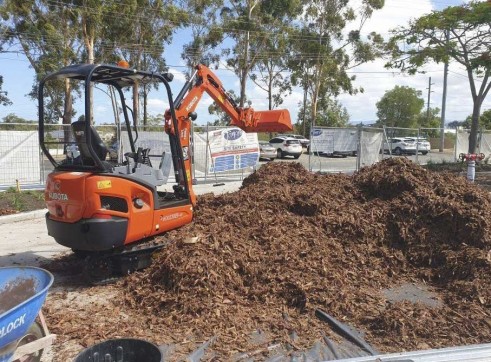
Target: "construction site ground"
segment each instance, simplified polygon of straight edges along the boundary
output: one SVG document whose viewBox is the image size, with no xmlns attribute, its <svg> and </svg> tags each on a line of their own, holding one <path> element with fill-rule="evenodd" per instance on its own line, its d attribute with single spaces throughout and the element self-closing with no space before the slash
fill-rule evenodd
<svg viewBox="0 0 491 362">
<path fill-rule="evenodd" d="M 198 185 L 199 203 L 193 223 L 166 235 L 174 242 L 157 254 L 152 267 L 107 286 L 88 286 L 81 272 L 82 261 L 47 235 L 43 210 L 0 217 L 0 266 L 31 265 L 45 267 L 56 276 L 43 309 L 52 333 L 57 333 L 56 343 L 43 355 L 43 361 L 70 361 L 84 348 L 111 338 L 133 337 L 172 347 L 172 359 L 181 360 L 210 340 L 213 353 L 204 357 L 209 360 L 232 360 L 244 355 L 260 361 L 271 355 L 270 345 L 287 342 L 294 350 L 306 349 L 322 335 L 337 338 L 313 313 L 321 309 L 361 332 L 368 343 L 381 352 L 391 352 L 491 342 L 491 299 L 490 270 L 491 220 L 490 173 L 477 174 L 475 185 L 469 183 L 462 174 L 430 172 L 402 158 L 384 161 L 352 176 L 308 174 L 299 164 L 278 162 L 268 164 L 242 182 L 229 183 L 225 186 Z M 292 330 L 299 337 L 292 340 Z"/>
</svg>

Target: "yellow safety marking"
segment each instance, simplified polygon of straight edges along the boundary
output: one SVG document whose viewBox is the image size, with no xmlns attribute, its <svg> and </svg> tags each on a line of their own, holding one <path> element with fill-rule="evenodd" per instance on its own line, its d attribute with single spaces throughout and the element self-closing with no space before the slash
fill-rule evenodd
<svg viewBox="0 0 491 362">
<path fill-rule="evenodd" d="M 97 184 L 97 188 L 100 189 L 105 189 L 110 188 L 112 187 L 111 182 L 110 180 L 105 180 L 101 181 L 98 181 Z"/>
</svg>

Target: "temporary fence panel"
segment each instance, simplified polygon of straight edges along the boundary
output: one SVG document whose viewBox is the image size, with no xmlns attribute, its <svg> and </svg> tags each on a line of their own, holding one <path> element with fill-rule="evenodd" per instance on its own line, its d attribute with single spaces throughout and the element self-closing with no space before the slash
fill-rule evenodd
<svg viewBox="0 0 491 362">
<path fill-rule="evenodd" d="M 413 161 L 419 164 L 426 164 L 430 156 L 426 156 L 432 151 L 427 148 L 419 148 L 423 141 L 430 142 L 430 135 L 438 135 L 442 132 L 440 128 L 412 128 L 390 127 L 384 127 L 382 146 L 382 158 L 387 157 L 400 157 L 393 152 L 401 147 L 403 156 L 411 156 Z M 391 139 L 403 139 L 409 137 L 415 140 L 420 140 L 421 142 L 415 142 L 414 145 L 410 151 L 405 150 L 400 144 L 400 142 L 396 142 L 396 144 L 391 143 Z"/>
<path fill-rule="evenodd" d="M 239 128 L 233 127 L 227 127 L 212 130 L 208 127 L 208 131 L 202 132 L 194 132 L 194 149 L 195 153 L 194 162 L 196 173 L 204 174 L 205 177 L 211 174 L 217 174 L 217 173 L 230 175 L 237 174 L 237 172 L 252 171 L 257 165 L 259 158 L 259 149 L 257 133 L 247 133 Z"/>
<path fill-rule="evenodd" d="M 374 164 L 380 161 L 381 157 L 380 152 L 382 146 L 383 136 L 383 131 L 380 129 L 372 129 L 368 130 L 366 129 L 362 129 L 360 135 L 360 141 L 358 157 L 358 168 L 369 166 Z"/>
<path fill-rule="evenodd" d="M 489 131 L 482 131 L 481 134 L 479 145 L 479 152 L 477 153 L 481 153 L 485 155 L 485 158 L 490 158 L 491 156 L 491 132 Z"/>
<path fill-rule="evenodd" d="M 318 127 L 313 129 L 311 132 L 311 142 L 310 144 L 313 152 L 326 154 L 329 155 L 356 155 L 358 144 L 358 134 L 357 129 L 349 128 L 322 128 Z"/>
<path fill-rule="evenodd" d="M 491 158 L 491 131 L 479 130 L 477 136 L 476 153 L 480 153 L 484 154 L 486 158 Z M 456 160 L 461 153 L 467 154 L 469 150 L 469 146 L 470 130 L 465 129 L 463 130 L 458 130 L 456 134 L 455 153 Z"/>
<path fill-rule="evenodd" d="M 40 184 L 42 176 L 40 166 L 40 152 L 37 128 L 22 126 L 33 130 L 2 130 L 0 127 L 0 167 L 2 171 L 0 174 L 0 185 L 5 186 L 11 186 L 16 185 L 16 183 L 28 185 L 29 184 Z"/>
</svg>

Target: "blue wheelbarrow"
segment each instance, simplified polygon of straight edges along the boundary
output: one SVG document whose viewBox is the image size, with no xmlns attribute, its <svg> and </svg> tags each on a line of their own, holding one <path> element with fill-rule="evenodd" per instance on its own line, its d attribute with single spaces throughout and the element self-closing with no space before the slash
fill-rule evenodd
<svg viewBox="0 0 491 362">
<path fill-rule="evenodd" d="M 55 335 L 50 335 L 43 316 L 41 312 L 41 308 L 45 301 L 48 291 L 54 280 L 53 275 L 44 269 L 33 267 L 1 267 L 0 272 L 0 362 L 19 361 L 39 362 L 44 348 L 52 344 Z M 35 321 L 38 315 L 40 323 Z"/>
</svg>

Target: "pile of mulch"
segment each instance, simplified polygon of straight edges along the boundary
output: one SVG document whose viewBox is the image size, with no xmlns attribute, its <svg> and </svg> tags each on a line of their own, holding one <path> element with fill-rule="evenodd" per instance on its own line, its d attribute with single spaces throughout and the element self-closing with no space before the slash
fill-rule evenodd
<svg viewBox="0 0 491 362">
<path fill-rule="evenodd" d="M 365 332 L 367 340 L 383 351 L 408 350 L 423 346 L 438 347 L 490 341 L 491 334 L 489 309 L 491 305 L 490 260 L 491 200 L 488 193 L 454 175 L 432 173 L 404 158 L 385 160 L 350 177 L 343 175 L 317 175 L 306 172 L 300 164 L 270 163 L 244 180 L 241 191 L 216 197 L 209 195 L 200 198 L 193 223 L 167 235 L 176 242 L 156 255 L 153 267 L 129 277 L 123 283 L 126 306 L 157 319 L 176 334 L 196 333 L 208 337 L 216 336 L 215 349 L 224 354 L 251 349 L 250 333 L 255 330 L 265 331 L 269 343 L 286 341 L 293 330 L 297 333 L 295 348 L 306 348 L 329 328 L 314 317 L 314 310 L 319 308 Z M 437 290 L 443 302 L 440 308 L 405 302 L 389 303 L 382 294 L 382 290 L 406 282 L 424 282 Z"/>
<path fill-rule="evenodd" d="M 10 215 L 13 214 L 18 213 L 18 211 L 13 209 L 7 208 L 3 208 L 1 209 L 0 210 L 0 216 Z"/>
<path fill-rule="evenodd" d="M 205 195 L 199 197 L 193 223 L 164 235 L 172 243 L 157 254 L 151 267 L 127 277 L 111 290 L 111 297 L 84 309 L 66 313 L 70 305 L 67 298 L 61 309 L 48 299 L 49 324 L 62 341 L 76 340 L 84 346 L 110 338 L 128 336 L 144 338 L 157 343 L 173 343 L 179 345 L 181 356 L 214 337 L 213 350 L 219 360 L 227 360 L 245 351 L 267 352 L 267 345 L 286 342 L 295 350 L 307 348 L 324 335 L 337 340 L 326 324 L 315 317 L 315 310 L 320 309 L 363 332 L 367 341 L 380 351 L 388 352 L 489 342 L 491 338 L 491 256 L 489 252 L 491 243 L 491 199 L 488 193 L 459 176 L 428 171 L 404 158 L 391 158 L 349 176 L 341 174 L 319 175 L 309 173 L 298 163 L 269 163 L 244 180 L 242 188 L 236 192 L 219 196 Z M 389 300 L 384 293 L 386 289 L 409 283 L 424 284 L 439 296 L 439 306 Z M 90 297 L 105 289 L 84 290 Z"/>
</svg>

